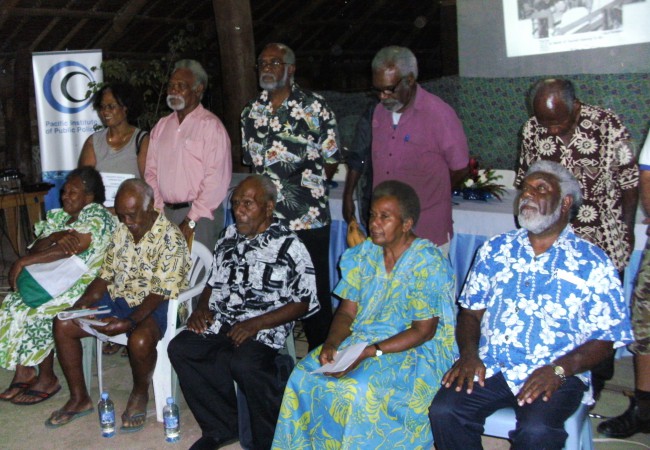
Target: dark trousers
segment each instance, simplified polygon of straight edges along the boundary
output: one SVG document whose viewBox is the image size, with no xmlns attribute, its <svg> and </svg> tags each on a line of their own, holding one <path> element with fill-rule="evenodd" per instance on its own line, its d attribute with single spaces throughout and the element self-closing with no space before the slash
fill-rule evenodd
<svg viewBox="0 0 650 450">
<path fill-rule="evenodd" d="M 254 416 L 250 417 L 254 449 L 270 449 L 272 442 L 283 393 L 283 386 L 279 384 L 275 359 L 278 352 L 254 340 L 249 340 L 235 349 L 225 330 L 216 335 L 212 334 L 199 335 L 188 330 L 182 332 L 170 342 L 168 349 L 170 360 L 178 376 L 183 395 L 200 427 L 204 436 L 222 439 L 237 437 L 238 421 L 237 401 L 234 385 L 234 381 L 246 396 L 249 410 Z"/>
<path fill-rule="evenodd" d="M 519 407 L 502 374 L 500 373 L 485 380 L 485 388 L 475 384 L 471 395 L 464 389 L 457 393 L 453 386 L 449 388 L 441 387 L 433 400 L 429 412 L 434 441 L 438 450 L 455 449 L 471 450 L 482 448 L 481 441 L 485 419 L 497 410 L 506 407 L 514 407 L 517 421 L 516 429 L 508 434 L 514 449 L 563 449 L 567 435 L 564 428 L 564 421 L 575 412 L 580 404 L 587 386 L 576 377 L 569 377 L 566 383 L 557 390 L 546 403 L 541 397 L 532 403 Z"/>
<path fill-rule="evenodd" d="M 308 346 L 310 351 L 323 343 L 327 337 L 330 325 L 333 317 L 329 275 L 329 259 L 330 225 L 321 228 L 306 230 L 300 230 L 295 232 L 304 244 L 308 251 L 312 260 L 315 269 L 318 299 L 320 306 L 319 312 L 302 321 L 304 331 L 308 342 Z"/>
</svg>

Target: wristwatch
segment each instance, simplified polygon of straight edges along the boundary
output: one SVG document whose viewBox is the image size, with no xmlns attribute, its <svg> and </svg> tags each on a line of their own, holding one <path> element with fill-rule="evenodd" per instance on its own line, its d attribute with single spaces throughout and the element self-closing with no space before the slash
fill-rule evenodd
<svg viewBox="0 0 650 450">
<path fill-rule="evenodd" d="M 376 343 L 372 345 L 374 346 L 376 351 L 375 356 L 378 357 L 382 356 L 383 355 L 383 351 L 381 349 L 378 344 L 377 345 Z"/>
<path fill-rule="evenodd" d="M 190 229 L 195 229 L 196 225 L 196 222 L 189 218 L 187 222 Z"/>
<path fill-rule="evenodd" d="M 564 384 L 566 381 L 566 376 L 565 371 L 563 367 L 555 364 L 551 364 L 552 369 L 553 368 L 555 375 L 559 377 L 561 381 L 561 384 Z"/>
</svg>

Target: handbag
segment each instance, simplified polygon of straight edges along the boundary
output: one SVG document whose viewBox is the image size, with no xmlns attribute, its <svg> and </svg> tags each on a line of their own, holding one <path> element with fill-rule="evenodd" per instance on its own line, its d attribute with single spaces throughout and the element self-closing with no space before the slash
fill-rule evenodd
<svg viewBox="0 0 650 450">
<path fill-rule="evenodd" d="M 89 269 L 83 260 L 76 255 L 70 257 L 46 263 L 39 263 L 30 265 L 23 268 L 17 279 L 17 289 L 21 296 L 24 303 L 31 308 L 35 308 L 44 304 L 63 293 L 74 285 Z"/>
</svg>

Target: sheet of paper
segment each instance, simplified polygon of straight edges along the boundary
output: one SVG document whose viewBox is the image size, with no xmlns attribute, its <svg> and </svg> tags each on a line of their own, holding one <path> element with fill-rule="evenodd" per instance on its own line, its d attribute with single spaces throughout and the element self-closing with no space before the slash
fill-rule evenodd
<svg viewBox="0 0 650 450">
<path fill-rule="evenodd" d="M 120 185 L 124 181 L 128 179 L 135 178 L 133 174 L 111 173 L 105 172 L 101 172 L 101 174 L 105 189 L 105 195 L 106 199 L 103 205 L 108 208 L 114 206 L 115 196 Z"/>
<path fill-rule="evenodd" d="M 310 373 L 312 374 L 323 373 L 332 373 L 344 371 L 356 360 L 368 345 L 367 343 L 363 342 L 361 343 L 357 343 L 337 352 L 333 362 L 324 365 Z"/>
<path fill-rule="evenodd" d="M 73 310 L 62 311 L 57 314 L 57 317 L 61 320 L 66 320 L 89 316 L 93 315 L 110 313 L 111 309 L 107 306 L 103 306 L 101 307 L 82 308 Z"/>
<path fill-rule="evenodd" d="M 95 330 L 92 326 L 84 321 L 82 322 L 80 319 L 79 323 L 80 327 L 85 331 L 90 334 L 96 336 L 99 340 L 103 341 L 107 341 L 109 338 L 108 336 Z"/>
<path fill-rule="evenodd" d="M 78 322 L 92 326 L 93 325 L 103 327 L 101 326 L 105 326 L 109 323 L 98 320 L 82 318 L 77 318 Z"/>
</svg>

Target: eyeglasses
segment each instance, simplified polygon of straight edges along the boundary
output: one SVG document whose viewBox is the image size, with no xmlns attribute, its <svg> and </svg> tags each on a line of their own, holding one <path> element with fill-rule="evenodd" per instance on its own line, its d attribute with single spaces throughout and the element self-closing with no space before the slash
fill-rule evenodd
<svg viewBox="0 0 650 450">
<path fill-rule="evenodd" d="M 399 87 L 402 82 L 406 79 L 406 77 L 402 77 L 395 85 L 386 87 L 379 89 L 381 88 L 372 87 L 372 91 L 377 95 L 381 95 L 381 94 L 390 96 L 394 94 Z"/>
<path fill-rule="evenodd" d="M 257 62 L 256 67 L 257 70 L 263 70 L 268 67 L 272 69 L 276 69 L 280 66 L 290 64 L 280 60 L 274 59 L 275 60 L 267 61 L 263 61 L 261 60 Z"/>
<path fill-rule="evenodd" d="M 99 111 L 108 111 L 112 112 L 116 110 L 122 106 L 114 103 L 112 104 L 100 104 L 98 108 Z"/>
</svg>

